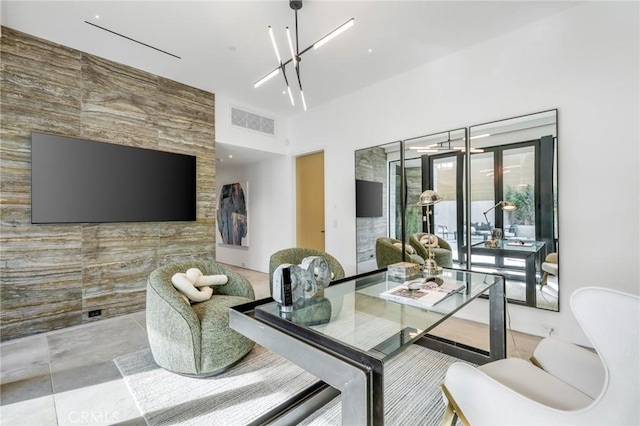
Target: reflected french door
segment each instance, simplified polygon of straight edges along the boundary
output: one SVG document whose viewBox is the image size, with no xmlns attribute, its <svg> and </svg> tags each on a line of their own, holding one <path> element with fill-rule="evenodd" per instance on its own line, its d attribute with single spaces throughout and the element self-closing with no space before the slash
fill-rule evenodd
<svg viewBox="0 0 640 426">
<path fill-rule="evenodd" d="M 434 188 L 444 200 L 432 206 L 431 229 L 434 234 L 448 242 L 451 247 L 454 262 L 464 262 L 464 243 L 465 239 L 464 224 L 464 158 L 462 153 L 449 153 L 427 157 L 429 162 L 428 168 L 429 172 L 425 177 L 424 188 Z"/>
</svg>

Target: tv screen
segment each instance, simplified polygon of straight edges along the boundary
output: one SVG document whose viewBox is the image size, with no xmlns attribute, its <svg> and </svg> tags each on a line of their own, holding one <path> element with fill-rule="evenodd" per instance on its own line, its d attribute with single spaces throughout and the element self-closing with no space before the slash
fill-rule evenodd
<svg viewBox="0 0 640 426">
<path fill-rule="evenodd" d="M 383 217 L 383 185 L 381 182 L 377 182 L 362 180 L 356 180 L 356 217 Z"/>
<path fill-rule="evenodd" d="M 51 223 L 182 221 L 196 221 L 196 157 L 192 156 L 80 139 L 33 132 L 31 156 L 31 190 L 32 224 Z"/>
</svg>

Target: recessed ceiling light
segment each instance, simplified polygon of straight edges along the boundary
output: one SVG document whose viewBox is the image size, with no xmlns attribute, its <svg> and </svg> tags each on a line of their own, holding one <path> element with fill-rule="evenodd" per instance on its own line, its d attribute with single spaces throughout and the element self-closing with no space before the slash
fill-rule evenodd
<svg viewBox="0 0 640 426">
<path fill-rule="evenodd" d="M 286 89 L 285 91 L 284 89 L 282 92 L 283 95 L 286 95 L 287 93 Z"/>
<path fill-rule="evenodd" d="M 232 156 L 231 154 L 227 157 L 232 158 L 233 158 L 233 154 Z"/>
<path fill-rule="evenodd" d="M 372 53 L 373 49 L 369 48 L 368 51 L 370 53 Z"/>
<path fill-rule="evenodd" d="M 100 16 L 99 15 L 95 15 L 95 19 L 100 19 Z"/>
</svg>

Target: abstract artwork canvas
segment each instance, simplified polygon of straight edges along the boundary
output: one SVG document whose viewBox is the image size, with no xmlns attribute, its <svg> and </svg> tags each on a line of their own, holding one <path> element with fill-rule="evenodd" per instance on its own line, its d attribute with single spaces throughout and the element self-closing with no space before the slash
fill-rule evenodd
<svg viewBox="0 0 640 426">
<path fill-rule="evenodd" d="M 248 186 L 248 182 L 235 182 L 237 183 L 226 184 L 222 186 L 219 199 L 219 206 L 217 214 L 218 229 L 221 235 L 222 243 L 235 246 L 248 247 L 248 218 L 247 214 Z"/>
</svg>

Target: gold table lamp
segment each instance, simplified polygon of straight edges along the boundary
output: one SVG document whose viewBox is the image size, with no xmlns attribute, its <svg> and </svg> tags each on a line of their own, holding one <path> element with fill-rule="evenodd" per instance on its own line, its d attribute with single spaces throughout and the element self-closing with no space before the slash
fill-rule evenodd
<svg viewBox="0 0 640 426">
<path fill-rule="evenodd" d="M 427 213 L 422 220 L 427 222 L 427 233 L 430 239 L 432 236 L 430 230 L 430 219 L 431 211 L 430 207 L 442 201 L 442 197 L 434 190 L 426 190 L 421 194 L 417 205 L 424 207 L 426 207 Z M 431 249 L 431 244 L 427 244 L 428 259 L 425 259 L 425 263 L 423 267 L 423 270 L 430 273 L 436 273 L 442 270 L 442 268 L 438 266 L 434 258 L 434 255 Z M 434 235 L 433 237 L 438 238 Z"/>
</svg>

